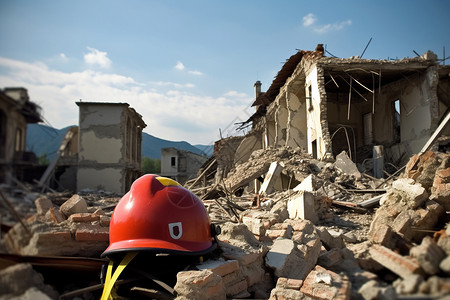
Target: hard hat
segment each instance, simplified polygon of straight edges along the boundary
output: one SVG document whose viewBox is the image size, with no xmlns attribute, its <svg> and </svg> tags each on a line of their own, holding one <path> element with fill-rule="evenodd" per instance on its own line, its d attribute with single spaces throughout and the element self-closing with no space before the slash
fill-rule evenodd
<svg viewBox="0 0 450 300">
<path fill-rule="evenodd" d="M 208 214 L 203 204 L 194 194 L 171 179 L 151 174 L 147 174 L 137 179 L 132 185 L 129 192 L 122 197 L 113 212 L 110 223 L 109 234 L 110 246 L 103 252 L 102 257 L 121 252 L 140 251 L 152 251 L 158 253 L 167 253 L 197 255 L 203 255 L 215 249 L 214 234 L 216 228 L 212 229 Z"/>
</svg>

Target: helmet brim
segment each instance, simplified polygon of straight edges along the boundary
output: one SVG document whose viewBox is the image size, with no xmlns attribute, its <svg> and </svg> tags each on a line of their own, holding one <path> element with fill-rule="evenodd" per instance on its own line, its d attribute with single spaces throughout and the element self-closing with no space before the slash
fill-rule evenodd
<svg viewBox="0 0 450 300">
<path fill-rule="evenodd" d="M 179 254 L 188 255 L 204 255 L 215 250 L 217 244 L 211 241 L 207 242 L 178 242 L 177 244 L 166 241 L 153 239 L 137 239 L 133 240 L 120 241 L 109 244 L 111 245 L 101 254 L 101 257 L 127 252 L 138 251 L 157 253 Z"/>
</svg>

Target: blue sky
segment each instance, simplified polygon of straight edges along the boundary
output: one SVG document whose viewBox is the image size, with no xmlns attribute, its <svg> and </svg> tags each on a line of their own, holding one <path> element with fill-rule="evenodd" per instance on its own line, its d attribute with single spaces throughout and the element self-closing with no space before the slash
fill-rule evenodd
<svg viewBox="0 0 450 300">
<path fill-rule="evenodd" d="M 210 144 L 219 138 L 219 128 L 223 137 L 235 134 L 233 123 L 246 120 L 254 111 L 250 106 L 254 96 L 253 84 L 257 79 L 262 82 L 262 91 L 266 90 L 286 59 L 295 54 L 296 49 L 313 50 L 319 42 L 325 44 L 328 51 L 336 56 L 346 58 L 361 54 L 370 38 L 373 38 L 363 57 L 379 59 L 414 57 L 413 49 L 421 55 L 430 49 L 442 59 L 445 46 L 446 56 L 450 56 L 450 1 L 400 1 L 299 1 L 232 0 L 226 1 L 197 0 L 191 1 L 136 1 L 92 1 L 0 0 L 0 88 L 18 86 L 27 87 L 31 99 L 42 106 L 44 117 L 49 125 L 59 128 L 78 124 L 78 108 L 75 101 L 114 102 L 127 102 L 141 114 L 148 127 L 143 131 L 161 138 L 172 140 L 184 140 L 194 144 Z"/>
</svg>

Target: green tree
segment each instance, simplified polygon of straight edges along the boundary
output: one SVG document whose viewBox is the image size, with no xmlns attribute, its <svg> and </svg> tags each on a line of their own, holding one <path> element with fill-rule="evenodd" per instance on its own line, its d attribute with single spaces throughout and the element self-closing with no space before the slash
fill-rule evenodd
<svg viewBox="0 0 450 300">
<path fill-rule="evenodd" d="M 48 165 L 50 162 L 49 158 L 48 158 L 46 153 L 42 154 L 38 159 L 38 164 L 41 165 Z"/>
<path fill-rule="evenodd" d="M 154 159 L 147 157 L 143 157 L 142 161 L 141 166 L 142 171 L 146 174 L 159 174 L 161 170 L 161 160 L 159 159 Z"/>
</svg>

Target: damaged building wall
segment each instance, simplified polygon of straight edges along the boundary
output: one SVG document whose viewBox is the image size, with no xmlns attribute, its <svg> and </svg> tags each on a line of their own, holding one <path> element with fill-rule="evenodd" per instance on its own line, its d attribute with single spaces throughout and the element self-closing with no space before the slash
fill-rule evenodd
<svg viewBox="0 0 450 300">
<path fill-rule="evenodd" d="M 315 51 L 300 51 L 287 61 L 266 93 L 260 93 L 253 105 L 257 107 L 256 112 L 247 122 L 253 121 L 252 134 L 258 134 L 263 138 L 262 149 L 275 148 L 286 146 L 305 148 L 314 158 L 327 159 L 340 153 L 345 150 L 351 159 L 360 162 L 371 157 L 373 145 L 384 145 L 387 162 L 402 165 L 411 154 L 419 152 L 436 128 L 449 106 L 449 66 L 440 65 L 434 53 L 428 52 L 420 57 L 397 60 L 378 60 L 353 57 L 348 59 L 324 57 L 320 44 Z"/>
<path fill-rule="evenodd" d="M 4 91 L 0 91 L 0 182 L 11 183 L 11 177 L 23 178 L 23 169 L 28 165 L 35 163 L 35 155 L 25 151 L 26 143 L 27 123 L 37 123 L 42 121 L 40 115 L 40 107 L 29 100 L 28 91 L 24 88 L 5 88 Z"/>
<path fill-rule="evenodd" d="M 172 147 L 170 148 L 165 148 L 161 149 L 161 176 L 172 178 L 181 184 L 183 184 L 188 180 L 196 176 L 199 169 L 208 158 L 205 156 L 201 155 L 188 151 L 180 150 Z"/>
<path fill-rule="evenodd" d="M 124 194 L 129 188 L 131 184 L 140 174 L 142 130 L 146 126 L 141 117 L 127 103 L 110 103 L 76 102 L 80 108 L 79 127 L 79 146 L 77 180 L 77 191 L 84 189 L 105 190 Z"/>
</svg>

